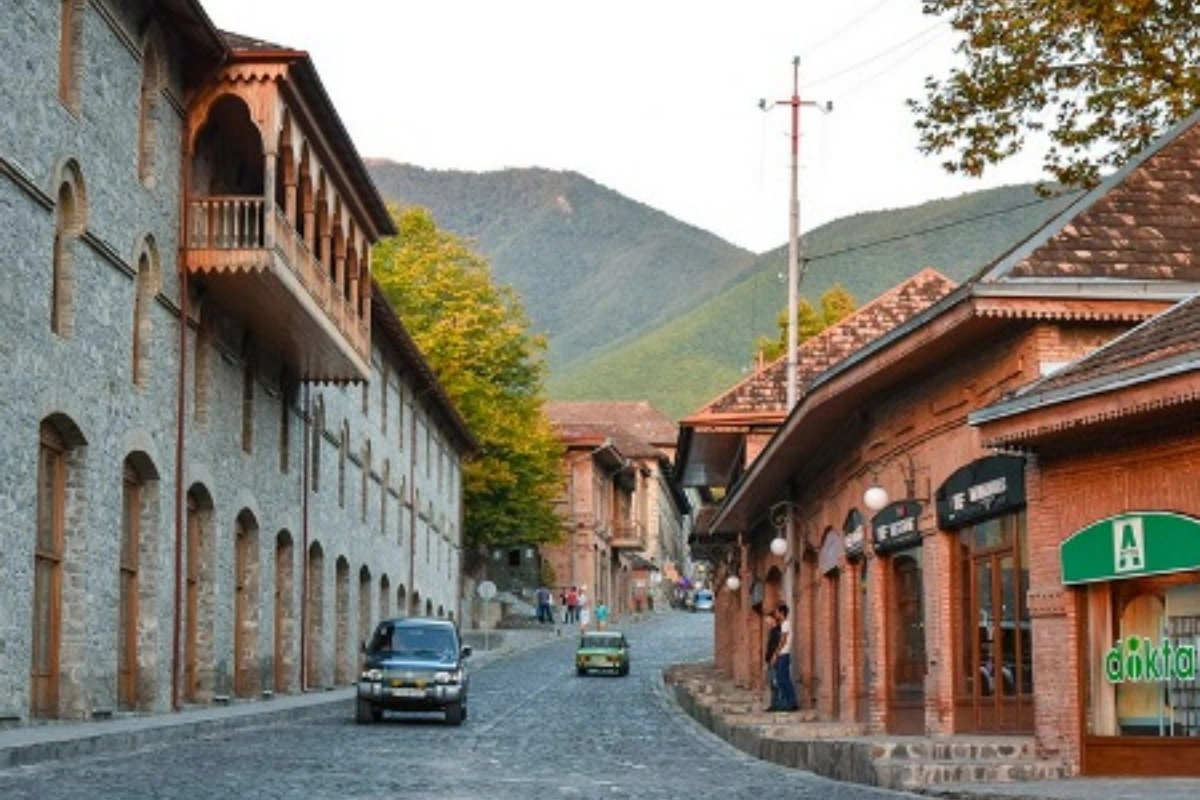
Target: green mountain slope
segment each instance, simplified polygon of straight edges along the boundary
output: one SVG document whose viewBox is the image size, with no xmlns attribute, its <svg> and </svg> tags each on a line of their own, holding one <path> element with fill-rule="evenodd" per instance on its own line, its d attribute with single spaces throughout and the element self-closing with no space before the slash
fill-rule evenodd
<svg viewBox="0 0 1200 800">
<path fill-rule="evenodd" d="M 646 399 L 672 417 L 688 415 L 745 376 L 751 366 L 754 340 L 763 335 L 778 335 L 777 318 L 786 305 L 787 246 L 757 256 L 576 174 L 532 168 L 483 173 L 436 171 L 380 160 L 367 165 L 382 195 L 393 203 L 425 206 L 439 226 L 464 238 L 491 263 L 495 279 L 518 290 L 535 329 L 548 334 L 549 392 L 554 399 Z M 806 234 L 801 248 L 806 265 L 800 292 L 812 301 L 836 282 L 846 287 L 861 306 L 928 265 L 957 281 L 966 279 L 1029 235 L 1070 201 L 1071 197 L 1040 199 L 1029 185 L 976 192 L 907 208 L 858 214 L 829 223 Z"/>
<path fill-rule="evenodd" d="M 755 264 L 755 256 L 715 236 L 623 196 L 575 173 L 535 169 L 514 169 L 485 173 L 428 170 L 387 161 L 368 161 L 368 168 L 382 195 L 391 202 L 423 206 L 431 212 L 438 226 L 470 241 L 472 247 L 490 261 L 495 279 L 518 290 L 534 330 L 548 334 L 548 360 L 552 373 L 573 367 L 584 368 L 598 354 L 653 330 L 738 281 Z"/>
<path fill-rule="evenodd" d="M 1004 254 L 1068 204 L 1073 197 L 1039 198 L 1030 186 L 1016 186 L 978 192 L 903 209 L 866 213 L 838 220 L 806 234 L 801 248 L 806 265 L 800 293 L 812 301 L 836 282 L 846 287 L 861 306 L 928 265 L 960 283 Z M 645 398 L 673 417 L 689 414 L 744 377 L 751 367 L 753 342 L 761 335 L 778 335 L 777 317 L 786 306 L 787 246 L 763 255 L 751 273 L 737 285 L 635 341 L 605 353 L 591 363 L 577 365 L 551 374 L 550 393 L 561 399 L 594 399 Z"/>
</svg>

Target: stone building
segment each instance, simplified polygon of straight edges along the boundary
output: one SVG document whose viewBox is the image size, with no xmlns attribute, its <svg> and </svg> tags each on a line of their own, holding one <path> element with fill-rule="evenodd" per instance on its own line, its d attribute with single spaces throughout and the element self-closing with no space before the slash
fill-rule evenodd
<svg viewBox="0 0 1200 800">
<path fill-rule="evenodd" d="M 1164 667 L 1166 646 L 1186 662 L 1197 646 L 1195 583 L 1200 560 L 1189 555 L 1196 539 L 1193 409 L 1192 304 L 1170 309 L 1200 289 L 1198 171 L 1200 116 L 1193 116 L 992 266 L 801 384 L 800 400 L 725 497 L 705 528 L 710 541 L 723 545 L 721 568 L 739 579 L 718 595 L 718 664 L 748 686 L 761 669 L 761 608 L 780 598 L 791 602 L 797 633 L 795 669 L 804 705 L 852 734 L 1000 737 L 1016 752 L 1035 752 L 1051 770 L 1169 775 L 1195 771 L 1195 670 Z"/>
<path fill-rule="evenodd" d="M 356 677 L 357 645 L 378 618 L 399 613 L 458 617 L 461 551 L 461 464 L 474 442 L 408 334 L 370 279 L 370 245 L 396 231 L 306 53 L 218 32 L 195 0 L 18 0 L 1 11 L 0 47 L 6 68 L 0 136 L 0 243 L 6 277 L 0 292 L 0 461 L 5 479 L 0 485 L 0 588 L 0 718 L 95 718 L 126 711 L 161 712 L 187 705 L 345 684 Z"/>
<path fill-rule="evenodd" d="M 688 505 L 674 478 L 672 457 L 677 436 L 675 424 L 646 402 L 550 402 L 546 411 L 565 450 L 563 492 L 557 505 L 563 524 L 563 541 L 540 547 L 540 555 L 552 568 L 558 588 L 586 585 L 593 601 L 603 598 L 614 612 L 667 607 L 673 578 L 687 571 Z"/>
</svg>

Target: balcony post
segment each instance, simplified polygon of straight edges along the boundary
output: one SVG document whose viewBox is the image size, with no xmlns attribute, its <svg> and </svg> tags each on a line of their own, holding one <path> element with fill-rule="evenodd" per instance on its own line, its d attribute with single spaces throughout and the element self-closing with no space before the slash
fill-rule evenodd
<svg viewBox="0 0 1200 800">
<path fill-rule="evenodd" d="M 275 227 L 274 220 L 275 192 L 277 168 L 277 156 L 275 152 L 265 152 L 264 157 L 264 206 L 262 212 L 262 234 L 264 247 L 269 250 L 274 249 L 275 241 Z"/>
</svg>

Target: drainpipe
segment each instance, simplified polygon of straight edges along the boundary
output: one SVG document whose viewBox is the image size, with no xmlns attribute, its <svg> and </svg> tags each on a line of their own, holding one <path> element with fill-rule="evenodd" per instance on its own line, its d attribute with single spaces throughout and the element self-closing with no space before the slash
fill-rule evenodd
<svg viewBox="0 0 1200 800">
<path fill-rule="evenodd" d="M 417 428 L 416 422 L 418 393 L 413 391 L 413 401 L 410 415 L 410 459 L 409 482 L 410 533 L 409 554 L 409 580 L 406 601 L 409 608 L 405 609 L 404 616 L 409 616 L 416 590 L 415 583 L 415 568 L 417 527 L 419 516 L 416 499 L 417 469 L 418 469 L 416 432 Z"/>
<path fill-rule="evenodd" d="M 172 622 L 171 691 L 171 710 L 180 710 L 179 687 L 181 635 L 183 544 L 186 526 L 185 475 L 184 471 L 185 455 L 186 387 L 188 341 L 189 291 L 186 261 L 189 230 L 188 199 L 190 195 L 190 156 L 187 144 L 188 128 L 185 124 L 182 133 L 182 169 L 180 199 L 180 212 L 181 228 L 177 259 L 179 274 L 179 351 L 177 381 L 177 410 L 175 456 L 175 518 L 173 615 Z"/>
<path fill-rule="evenodd" d="M 312 457 L 311 438 L 313 434 L 313 416 L 311 402 L 310 384 L 306 382 L 304 386 L 304 429 L 302 453 L 302 518 L 301 522 L 302 534 L 300 625 L 300 656 L 299 685 L 302 693 L 308 689 L 308 648 L 307 635 L 309 611 L 309 538 L 311 461 Z"/>
</svg>

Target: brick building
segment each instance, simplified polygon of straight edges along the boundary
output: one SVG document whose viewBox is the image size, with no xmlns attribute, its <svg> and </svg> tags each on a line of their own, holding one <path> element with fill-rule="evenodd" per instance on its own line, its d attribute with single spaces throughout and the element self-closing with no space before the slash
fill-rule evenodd
<svg viewBox="0 0 1200 800">
<path fill-rule="evenodd" d="M 561 543 L 541 546 L 540 556 L 551 566 L 559 588 L 585 585 L 593 603 L 603 598 L 614 612 L 668 606 L 673 578 L 686 572 L 688 504 L 673 478 L 672 457 L 677 437 L 676 425 L 646 402 L 560 402 L 547 403 L 547 413 L 564 448 L 563 490 L 557 503 L 564 530 Z"/>
<path fill-rule="evenodd" d="M 1040 756 L 1062 760 L 1069 770 L 1178 774 L 1198 764 L 1184 739 L 1194 728 L 1195 673 L 1181 667 L 1159 681 L 1165 667 L 1130 656 L 1129 643 L 1160 656 L 1165 642 L 1190 654 L 1195 564 L 1186 558 L 1164 570 L 1142 565 L 1154 541 L 1178 553 L 1194 546 L 1195 484 L 1191 408 L 1192 352 L 1185 307 L 1163 314 L 1200 289 L 1199 129 L 1193 116 L 988 269 L 801 383 L 799 401 L 753 461 L 736 452 L 730 489 L 697 539 L 715 550 L 723 571 L 737 575 L 736 591 L 718 584 L 717 665 L 748 686 L 761 679 L 761 609 L 781 597 L 791 601 L 797 632 L 796 673 L 804 703 L 825 718 L 864 733 L 1033 737 Z M 1107 570 L 1095 567 L 1097 548 L 1109 558 Z M 769 544 L 778 537 L 787 548 L 777 556 Z M 1128 545 L 1114 557 L 1114 536 Z M 1161 315 L 1138 334 L 1125 333 Z M 1118 637 L 1126 649 L 1112 656 Z"/>
<path fill-rule="evenodd" d="M 344 684 L 356 678 L 357 645 L 378 618 L 394 614 L 460 615 L 461 464 L 474 442 L 418 350 L 370 278 L 370 245 L 395 229 L 305 52 L 218 32 L 195 1 L 20 0 L 4 7 L 0 41 L 7 76 L 0 132 L 0 245 L 6 278 L 0 294 L 0 462 L 5 479 L 0 485 L 0 587 L 0 718 L 88 718 L 126 711 L 161 712 L 187 705 Z"/>
</svg>

